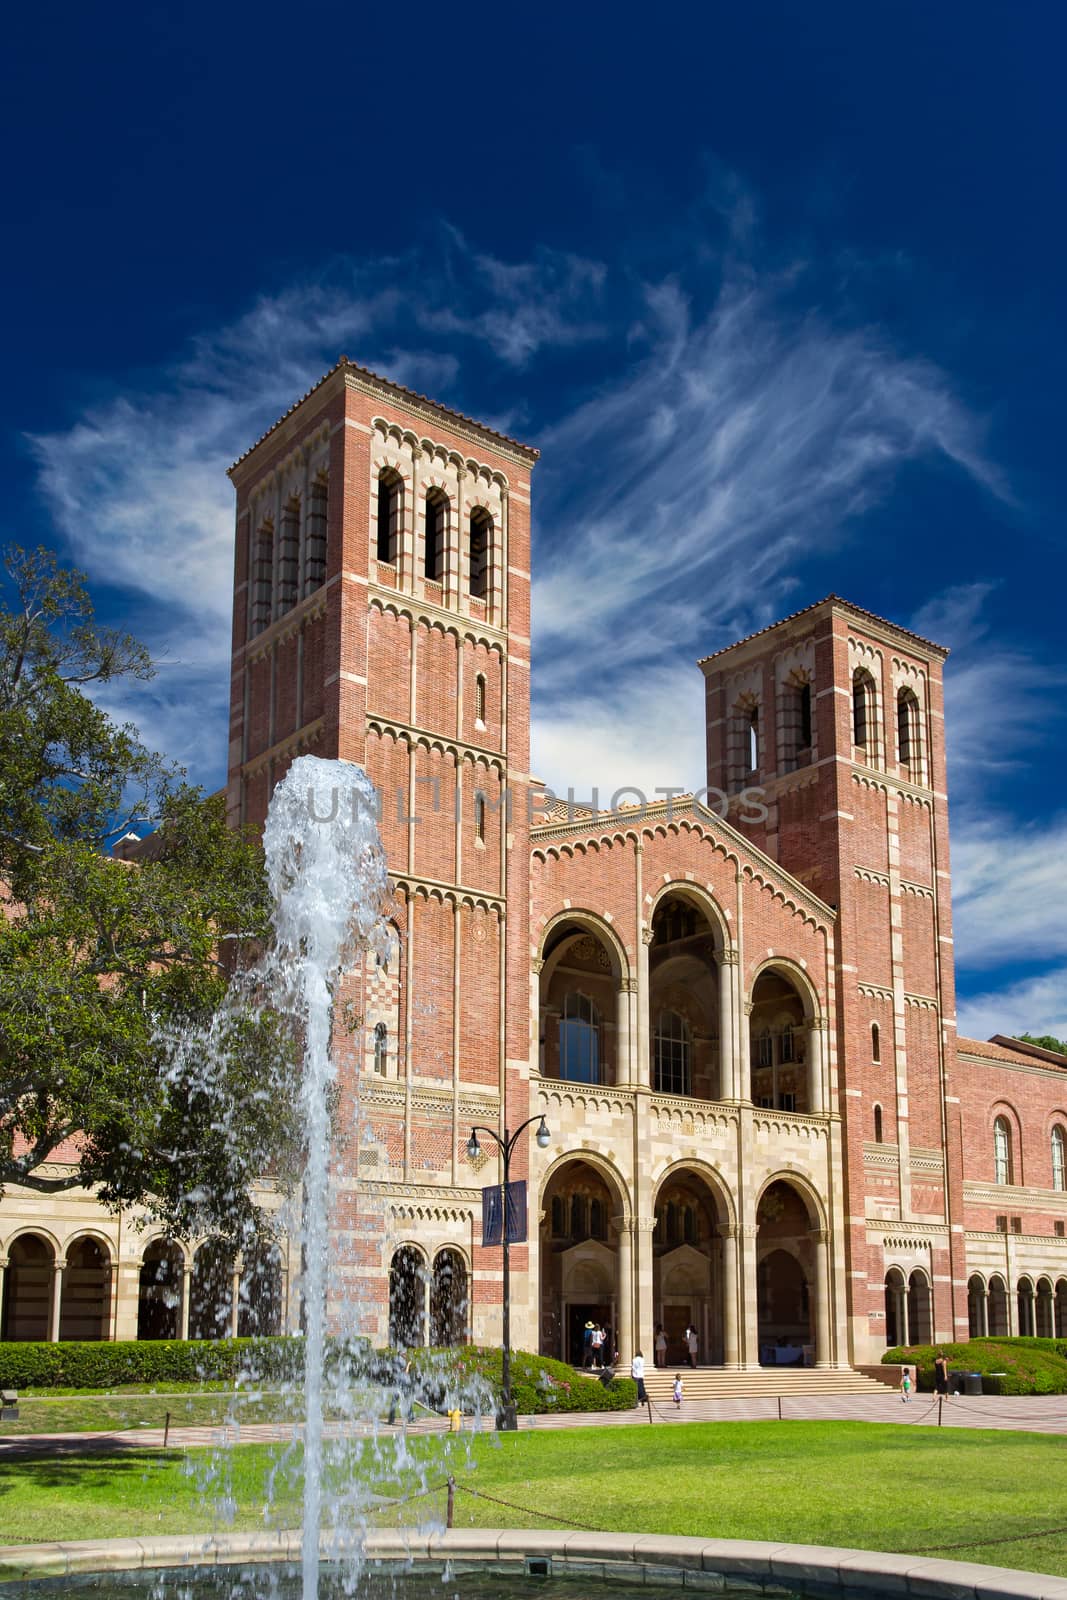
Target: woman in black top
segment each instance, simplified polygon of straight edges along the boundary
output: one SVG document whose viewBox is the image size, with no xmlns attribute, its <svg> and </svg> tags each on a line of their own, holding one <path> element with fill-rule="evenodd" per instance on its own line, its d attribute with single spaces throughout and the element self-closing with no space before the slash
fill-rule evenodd
<svg viewBox="0 0 1067 1600">
<path fill-rule="evenodd" d="M 949 1392 L 947 1360 L 943 1352 L 938 1352 L 934 1364 L 935 1391 L 938 1395 L 947 1396 Z"/>
</svg>

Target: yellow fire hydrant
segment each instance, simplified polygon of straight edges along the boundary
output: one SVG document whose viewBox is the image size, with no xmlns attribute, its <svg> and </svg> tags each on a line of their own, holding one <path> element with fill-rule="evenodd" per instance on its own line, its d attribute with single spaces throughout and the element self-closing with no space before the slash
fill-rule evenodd
<svg viewBox="0 0 1067 1600">
<path fill-rule="evenodd" d="M 457 1433 L 461 1431 L 462 1423 L 462 1412 L 458 1409 L 453 1409 L 448 1412 L 449 1430 L 450 1433 Z"/>
</svg>

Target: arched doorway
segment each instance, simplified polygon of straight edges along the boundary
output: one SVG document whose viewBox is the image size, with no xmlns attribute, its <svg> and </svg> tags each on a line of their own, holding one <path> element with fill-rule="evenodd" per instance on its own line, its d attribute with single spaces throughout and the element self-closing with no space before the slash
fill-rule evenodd
<svg viewBox="0 0 1067 1600">
<path fill-rule="evenodd" d="M 1038 1337 L 1055 1338 L 1054 1325 L 1054 1294 L 1051 1281 L 1047 1278 L 1043 1278 L 1037 1283 L 1036 1298 L 1036 1333 Z"/>
<path fill-rule="evenodd" d="M 111 1268 L 110 1255 L 98 1241 L 85 1237 L 67 1246 L 63 1278 L 59 1335 L 62 1340 L 94 1341 L 108 1339 L 111 1292 Z"/>
<path fill-rule="evenodd" d="M 929 1279 L 923 1270 L 915 1268 L 909 1276 L 907 1300 L 909 1344 L 929 1344 L 933 1339 L 932 1318 L 932 1299 Z"/>
<path fill-rule="evenodd" d="M 1034 1287 L 1031 1279 L 1023 1277 L 1019 1280 L 1017 1288 L 1018 1334 L 1022 1337 L 1033 1337 L 1035 1332 L 1034 1309 Z"/>
<path fill-rule="evenodd" d="M 1055 1337 L 1060 1338 L 1067 1337 L 1067 1279 L 1061 1279 L 1057 1281 L 1055 1293 Z"/>
<path fill-rule="evenodd" d="M 968 1282 L 968 1314 L 970 1338 L 979 1338 L 987 1335 L 987 1312 L 986 1289 L 983 1279 L 978 1275 L 972 1275 Z"/>
<path fill-rule="evenodd" d="M 467 1343 L 468 1307 L 468 1279 L 466 1263 L 461 1253 L 452 1247 L 439 1250 L 434 1259 L 431 1283 L 430 1308 L 431 1327 L 430 1342 L 435 1347 L 455 1347 Z"/>
<path fill-rule="evenodd" d="M 988 1312 L 988 1332 L 991 1337 L 1005 1336 L 1009 1335 L 1008 1301 L 1006 1284 L 1000 1274 L 994 1274 L 989 1280 L 987 1300 Z"/>
<path fill-rule="evenodd" d="M 667 1339 L 666 1364 L 688 1363 L 687 1329 L 696 1329 L 699 1365 L 720 1365 L 725 1361 L 723 1314 L 723 1259 L 719 1225 L 728 1217 L 721 1200 L 703 1176 L 686 1168 L 669 1173 L 660 1186 L 655 1197 L 655 1227 L 652 1235 L 654 1321 L 662 1326 Z"/>
<path fill-rule="evenodd" d="M 580 1366 L 585 1356 L 584 1331 L 587 1321 L 604 1327 L 607 1337 L 605 1348 L 613 1353 L 619 1342 L 620 1326 L 618 1247 L 613 1219 L 623 1211 L 622 1197 L 597 1166 L 580 1159 L 565 1161 L 551 1176 L 543 1192 L 540 1231 L 540 1352 Z"/>
<path fill-rule="evenodd" d="M 278 1246 L 267 1241 L 259 1241 L 243 1252 L 243 1265 L 239 1291 L 237 1332 L 239 1337 L 265 1337 L 278 1335 L 282 1332 L 283 1309 L 282 1259 Z"/>
<path fill-rule="evenodd" d="M 395 1250 L 390 1266 L 389 1285 L 389 1342 L 392 1347 L 399 1350 L 420 1347 L 426 1344 L 425 1300 L 426 1263 L 420 1251 L 410 1244 Z"/>
<path fill-rule="evenodd" d="M 653 913 L 649 954 L 649 1081 L 654 1093 L 712 1100 L 724 1097 L 720 1077 L 719 972 L 715 956 L 722 944 L 701 904 L 680 892 L 671 891 L 658 902 Z"/>
<path fill-rule="evenodd" d="M 757 1205 L 757 1312 L 759 1361 L 761 1365 L 813 1365 L 820 1358 L 820 1344 L 829 1338 L 829 1329 L 818 1326 L 816 1285 L 818 1276 L 825 1273 L 825 1255 L 820 1262 L 819 1252 L 825 1252 L 825 1243 L 803 1195 L 788 1181 L 775 1179 L 763 1193 Z"/>
<path fill-rule="evenodd" d="M 907 1285 L 902 1271 L 894 1266 L 886 1273 L 884 1291 L 886 1342 L 888 1348 L 903 1347 L 909 1343 L 907 1320 Z"/>
<path fill-rule="evenodd" d="M 234 1304 L 234 1247 L 225 1240 L 214 1238 L 203 1242 L 195 1253 L 190 1289 L 189 1334 L 190 1339 L 218 1339 L 230 1337 L 233 1326 Z"/>
<path fill-rule="evenodd" d="M 567 920 L 552 928 L 544 945 L 540 984 L 540 1070 L 545 1077 L 593 1085 L 611 1085 L 626 1079 L 629 1044 L 628 995 L 623 991 L 619 956 L 608 937 L 599 933 L 594 922 Z"/>
<path fill-rule="evenodd" d="M 55 1256 L 52 1246 L 45 1238 L 35 1234 L 22 1234 L 9 1247 L 4 1296 L 2 1338 L 11 1341 L 46 1341 L 50 1338 L 53 1276 Z"/>
<path fill-rule="evenodd" d="M 810 1025 L 809 1009 L 798 986 L 785 971 L 773 968 L 761 972 L 753 985 L 749 1028 L 752 1101 L 757 1107 L 804 1114 L 816 1108 L 810 1080 L 810 1070 L 817 1070 L 817 1064 L 809 1061 Z"/>
<path fill-rule="evenodd" d="M 137 1338 L 142 1340 L 175 1339 L 180 1338 L 184 1259 L 180 1247 L 172 1241 L 160 1239 L 148 1245 L 143 1254 L 139 1278 L 138 1322 Z"/>
</svg>

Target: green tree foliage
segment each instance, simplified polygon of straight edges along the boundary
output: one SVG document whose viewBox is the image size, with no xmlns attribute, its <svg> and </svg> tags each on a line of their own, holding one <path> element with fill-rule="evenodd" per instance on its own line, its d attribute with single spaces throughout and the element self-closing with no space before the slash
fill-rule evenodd
<svg viewBox="0 0 1067 1600">
<path fill-rule="evenodd" d="M 270 910 L 260 851 L 254 837 L 227 828 L 221 796 L 207 799 L 100 706 L 97 696 L 108 683 L 152 676 L 149 655 L 135 640 L 97 625 L 80 575 L 60 567 L 48 551 L 8 553 L 9 592 L 0 608 L 0 1179 L 48 1195 L 80 1185 L 98 1190 L 105 1203 L 142 1202 L 175 1231 L 244 1231 L 258 1220 L 248 1185 L 269 1167 L 284 1163 L 293 1050 L 280 1018 L 259 1009 L 248 971 L 270 933 Z M 133 865 L 114 860 L 107 851 L 114 837 L 147 822 L 156 828 L 144 859 Z"/>
<path fill-rule="evenodd" d="M 1062 1041 L 1050 1035 L 1040 1036 L 1034 1036 L 1027 1033 L 1017 1036 L 1022 1041 L 1046 1050 L 1059 1053 L 1067 1056 L 1067 1041 Z"/>
</svg>

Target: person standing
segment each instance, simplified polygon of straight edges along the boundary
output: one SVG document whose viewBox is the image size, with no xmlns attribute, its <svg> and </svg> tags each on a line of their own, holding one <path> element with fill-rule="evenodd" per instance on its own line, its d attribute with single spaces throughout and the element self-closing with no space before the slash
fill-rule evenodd
<svg viewBox="0 0 1067 1600">
<path fill-rule="evenodd" d="M 688 1353 L 689 1364 L 691 1368 L 696 1369 L 699 1344 L 697 1331 L 694 1326 L 689 1326 L 686 1331 L 686 1341 Z"/>
<path fill-rule="evenodd" d="M 641 1350 L 636 1350 L 631 1362 L 631 1376 L 637 1386 L 637 1407 L 647 1403 L 648 1399 L 644 1378 L 645 1371 L 643 1354 Z"/>
<path fill-rule="evenodd" d="M 592 1356 L 592 1364 L 595 1370 L 603 1365 L 603 1351 L 605 1339 L 605 1333 L 603 1327 L 598 1324 L 593 1329 L 591 1338 Z"/>
<path fill-rule="evenodd" d="M 947 1359 L 943 1351 L 939 1351 L 934 1362 L 934 1372 L 935 1390 L 938 1396 L 949 1397 L 949 1385 Z"/>
<path fill-rule="evenodd" d="M 594 1329 L 594 1325 L 591 1320 L 587 1320 L 583 1330 L 582 1359 L 583 1368 L 590 1368 L 592 1361 L 592 1341 Z"/>
<path fill-rule="evenodd" d="M 901 1395 L 902 1403 L 908 1403 L 910 1399 L 912 1381 L 909 1367 L 905 1366 L 902 1371 L 901 1386 Z"/>
<path fill-rule="evenodd" d="M 654 1362 L 657 1368 L 665 1368 L 668 1345 L 667 1337 L 662 1323 L 656 1325 L 654 1348 Z"/>
<path fill-rule="evenodd" d="M 677 1373 L 673 1386 L 672 1396 L 675 1406 L 680 1409 L 683 1396 L 683 1381 L 681 1375 Z"/>
</svg>

